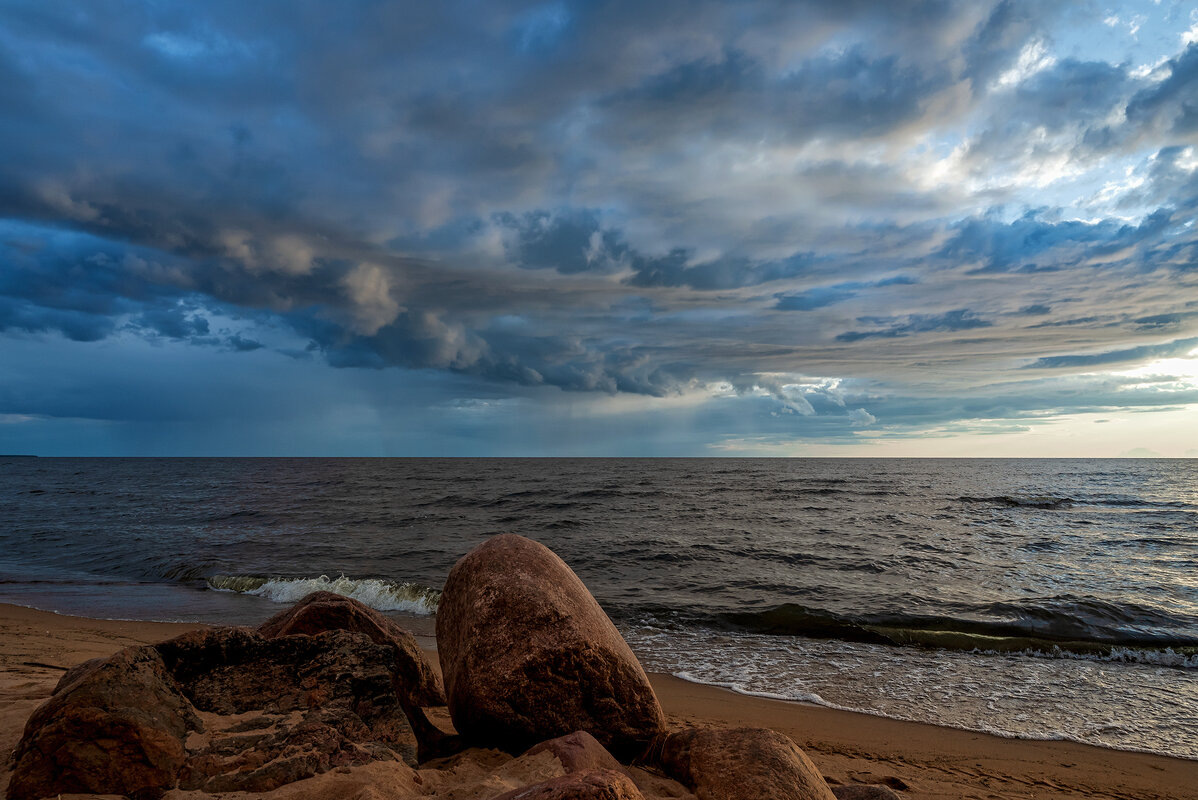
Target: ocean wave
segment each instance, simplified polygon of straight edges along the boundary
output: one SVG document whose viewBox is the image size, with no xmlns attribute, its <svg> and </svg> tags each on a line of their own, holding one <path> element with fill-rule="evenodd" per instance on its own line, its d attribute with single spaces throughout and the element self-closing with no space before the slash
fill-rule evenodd
<svg viewBox="0 0 1198 800">
<path fill-rule="evenodd" d="M 341 576 L 332 579 L 327 576 L 290 578 L 240 575 L 218 575 L 207 578 L 207 585 L 214 590 L 253 595 L 284 604 L 294 603 L 310 593 L 317 591 L 326 591 L 352 598 L 379 611 L 395 611 L 423 615 L 435 614 L 442 592 L 431 587 L 409 582 L 397 582 L 373 578 L 357 579 Z"/>
<path fill-rule="evenodd" d="M 1145 498 L 1124 495 L 1106 496 L 1089 496 L 1082 498 L 1052 495 L 1011 494 L 1007 495 L 981 496 L 965 495 L 954 498 L 955 502 L 995 505 L 1008 508 L 1026 508 L 1051 510 L 1068 509 L 1077 506 L 1150 511 L 1168 512 L 1172 511 L 1183 512 L 1198 508 L 1195 504 L 1179 500 L 1152 500 Z"/>
<path fill-rule="evenodd" d="M 1052 510 L 1070 508 L 1077 502 L 1074 498 L 1048 495 L 999 495 L 982 497 L 974 496 L 961 496 L 954 499 L 958 502 L 983 503 L 1012 508 L 1030 508 Z"/>
<path fill-rule="evenodd" d="M 1012 654 L 1035 658 L 1086 660 L 1116 663 L 1139 664 L 1185 669 L 1198 669 L 1198 647 L 1160 648 L 1118 646 L 1098 647 L 1091 651 L 1071 650 L 1054 645 L 1046 650 L 1042 649 L 1008 650 L 977 650 L 969 651 L 983 655 Z"/>
<path fill-rule="evenodd" d="M 1165 619 L 1152 609 L 1119 608 L 1094 600 L 1047 598 L 1041 605 L 998 603 L 979 608 L 1001 617 L 984 619 L 898 614 L 876 615 L 845 615 L 791 603 L 755 612 L 726 612 L 716 615 L 716 624 L 750 633 L 793 636 L 895 646 L 910 646 L 988 654 L 1002 653 L 1055 658 L 1077 658 L 1198 669 L 1198 638 L 1174 634 L 1163 624 L 1168 622 L 1178 630 L 1192 630 L 1184 620 Z"/>
</svg>

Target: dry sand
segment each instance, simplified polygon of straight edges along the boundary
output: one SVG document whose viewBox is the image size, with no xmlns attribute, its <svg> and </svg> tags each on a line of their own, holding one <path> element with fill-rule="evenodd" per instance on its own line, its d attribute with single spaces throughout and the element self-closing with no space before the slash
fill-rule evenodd
<svg viewBox="0 0 1198 800">
<path fill-rule="evenodd" d="M 843 783 L 892 783 L 908 798 L 1198 798 L 1198 761 L 1116 751 L 1067 742 L 1014 740 L 936 726 L 910 723 L 796 703 L 749 697 L 655 673 L 650 678 L 671 721 L 730 726 L 752 725 L 772 728 L 790 736 L 804 749 L 827 778 Z M 49 694 L 64 670 L 92 657 L 108 655 L 125 646 L 159 641 L 200 626 L 183 624 L 91 620 L 0 604 L 0 789 L 7 785 L 11 756 L 27 717 Z M 370 776 L 368 770 L 355 776 L 357 783 Z M 290 796 L 285 787 L 274 794 Z"/>
</svg>

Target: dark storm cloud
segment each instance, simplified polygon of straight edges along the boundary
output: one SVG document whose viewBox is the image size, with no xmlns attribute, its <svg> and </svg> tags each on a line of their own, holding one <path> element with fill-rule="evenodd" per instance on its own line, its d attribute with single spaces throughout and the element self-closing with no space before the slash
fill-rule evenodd
<svg viewBox="0 0 1198 800">
<path fill-rule="evenodd" d="M 162 308 L 145 311 L 135 316 L 129 324 L 135 329 L 152 333 L 166 338 L 207 343 L 205 340 L 209 333 L 209 323 L 206 318 L 186 308 L 177 306 L 170 308 Z"/>
<path fill-rule="evenodd" d="M 243 337 L 239 334 L 234 334 L 225 339 L 226 346 L 232 350 L 239 352 L 250 352 L 261 349 L 265 346 L 261 342 Z"/>
<path fill-rule="evenodd" d="M 60 335 L 82 343 L 120 336 L 251 360 L 276 351 L 352 370 L 402 367 L 522 394 L 553 390 L 664 397 L 731 384 L 742 400 L 764 385 L 774 410 L 793 376 L 822 375 L 874 381 L 876 391 L 845 407 L 803 389 L 815 417 L 838 420 L 944 362 L 948 392 L 976 389 L 960 363 L 982 372 L 1018 361 L 1065 370 L 1093 365 L 1062 353 L 1128 353 L 1128 361 L 1161 356 L 1147 337 L 1193 332 L 1184 296 L 1198 256 L 1191 221 L 1198 192 L 1191 163 L 1194 45 L 1166 60 L 1163 79 L 1139 77 L 1128 64 L 1068 56 L 995 88 L 1059 19 L 1058 3 L 434 3 L 147 3 L 106 0 L 93 3 L 8 3 L 0 18 L 0 331 L 11 336 Z M 1047 155 L 1112 158 L 1150 150 L 1144 180 L 1100 211 L 1084 213 L 988 178 L 1000 165 L 1016 177 L 1035 173 Z M 1029 319 L 1068 338 L 1055 346 L 1030 332 Z"/>
<path fill-rule="evenodd" d="M 615 230 L 602 230 L 600 221 L 594 213 L 584 210 L 575 210 L 555 215 L 545 211 L 529 212 L 517 217 L 511 214 L 499 214 L 496 219 L 497 224 L 515 232 L 515 240 L 509 249 L 509 257 L 521 267 L 532 269 L 553 269 L 566 275 L 591 270 L 610 271 L 629 255 L 629 249 Z"/>
<path fill-rule="evenodd" d="M 643 85 L 608 99 L 601 107 L 612 115 L 611 138 L 657 143 L 663 136 L 686 138 L 699 129 L 707 136 L 735 139 L 763 136 L 792 141 L 824 136 L 872 137 L 883 133 L 921 116 L 930 97 L 951 83 L 951 74 L 940 68 L 925 73 L 924 68 L 904 63 L 897 55 L 874 58 L 856 47 L 844 53 L 808 59 L 787 73 L 769 75 L 764 64 L 745 53 L 733 50 L 679 65 L 665 73 L 651 77 Z"/>
<path fill-rule="evenodd" d="M 1191 43 L 1183 53 L 1168 62 L 1169 76 L 1155 86 L 1140 91 L 1131 99 L 1126 108 L 1127 119 L 1130 124 L 1140 126 L 1151 124 L 1173 134 L 1189 136 L 1198 131 L 1198 103 L 1193 99 L 1198 91 L 1198 43 Z"/>
</svg>

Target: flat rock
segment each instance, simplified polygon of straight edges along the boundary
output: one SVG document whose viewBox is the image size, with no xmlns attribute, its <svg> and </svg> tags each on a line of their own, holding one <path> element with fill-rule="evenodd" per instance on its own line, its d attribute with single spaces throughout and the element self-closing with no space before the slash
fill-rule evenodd
<svg viewBox="0 0 1198 800">
<path fill-rule="evenodd" d="M 670 734 L 662 739 L 659 763 L 667 773 L 692 789 L 699 800 L 835 800 L 835 795 L 807 756 L 787 737 L 770 729 L 740 728 L 736 729 L 691 729 Z"/>
<path fill-rule="evenodd" d="M 493 800 L 644 800 L 644 796 L 628 776 L 621 772 L 610 770 L 596 770 L 569 774 L 537 784 L 505 793 Z"/>
<path fill-rule="evenodd" d="M 639 757 L 654 738 L 664 730 L 664 716 L 643 669 L 604 612 L 574 572 L 548 548 L 523 537 L 507 534 L 492 538 L 465 555 L 451 570 L 439 605 L 436 624 L 438 648 L 450 712 L 457 731 L 472 744 L 497 747 L 516 754 L 539 742 L 582 730 L 589 733 L 616 756 L 627 761 Z"/>
</svg>

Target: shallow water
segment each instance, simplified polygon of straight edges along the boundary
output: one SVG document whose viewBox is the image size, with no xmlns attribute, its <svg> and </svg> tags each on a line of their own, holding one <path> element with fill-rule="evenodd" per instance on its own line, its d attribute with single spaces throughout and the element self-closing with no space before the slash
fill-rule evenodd
<svg viewBox="0 0 1198 800">
<path fill-rule="evenodd" d="M 95 616 L 254 622 L 314 588 L 331 588 L 397 614 L 430 614 L 452 562 L 488 535 L 509 530 L 531 536 L 556 550 L 588 584 L 649 668 L 753 692 L 1016 736 L 1062 738 L 1198 758 L 1198 613 L 1198 462 L 1162 460 L 636 460 L 17 459 L 0 462 L 0 600 Z"/>
</svg>

